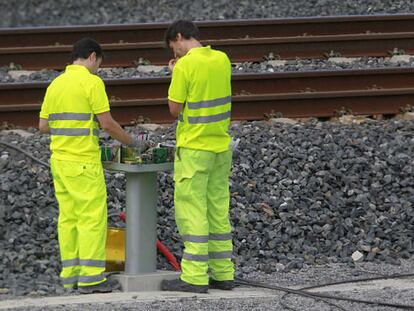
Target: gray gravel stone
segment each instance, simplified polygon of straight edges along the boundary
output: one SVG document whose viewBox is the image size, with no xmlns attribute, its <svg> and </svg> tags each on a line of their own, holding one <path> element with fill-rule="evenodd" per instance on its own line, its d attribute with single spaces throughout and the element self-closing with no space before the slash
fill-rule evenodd
<svg viewBox="0 0 414 311">
<path fill-rule="evenodd" d="M 291 1 L 287 0 L 271 1 L 259 0 L 255 1 L 247 0 L 237 1 L 233 0 L 227 1 L 222 0 L 213 2 L 206 0 L 198 0 L 194 1 L 182 0 L 177 1 L 161 0 L 155 2 L 147 0 L 134 0 L 98 1 L 90 2 L 85 0 L 73 1 L 36 0 L 12 2 L 5 0 L 1 0 L 0 26 L 5 27 L 55 25 L 65 25 L 144 22 L 167 21 L 182 18 L 197 20 L 243 19 L 310 16 L 345 15 L 375 14 L 384 13 L 408 13 L 414 11 L 414 4 L 408 0 L 369 0 L 365 1 L 349 0 L 343 1 L 335 0 Z"/>
<path fill-rule="evenodd" d="M 230 131 L 234 137 L 242 139 L 234 155 L 234 165 L 230 181 L 231 189 L 231 218 L 234 228 L 234 253 L 238 276 L 245 276 L 256 272 L 272 274 L 277 271 L 301 271 L 309 266 L 341 262 L 353 266 L 351 254 L 357 250 L 364 255 L 364 262 L 383 262 L 396 265 L 413 254 L 414 182 L 412 176 L 414 169 L 414 122 L 401 120 L 375 121 L 359 124 L 343 124 L 311 120 L 305 123 L 292 124 L 260 122 L 244 122 L 231 124 Z M 58 212 L 49 171 L 22 155 L 0 145 L 1 162 L 0 227 L 0 288 L 6 288 L 15 296 L 34 294 L 45 295 L 61 293 L 58 276 L 60 268 L 56 228 Z M 160 173 L 159 178 L 158 223 L 157 229 L 158 237 L 179 259 L 182 255 L 182 243 L 175 226 L 173 204 L 173 182 L 171 173 Z M 109 224 L 113 226 L 124 226 L 117 215 L 125 207 L 125 179 L 124 174 L 105 172 L 108 194 Z M 0 135 L 1 141 L 13 143 L 30 152 L 40 160 L 47 161 L 49 137 L 30 129 L 34 135 L 25 138 L 12 132 Z M 157 129 L 151 136 L 154 141 L 168 143 L 174 141 L 174 126 Z M 165 259 L 159 255 L 158 268 L 171 269 Z M 141 130 L 137 127 L 126 129 L 137 134 Z M 100 141 L 110 142 L 105 134 Z"/>
<path fill-rule="evenodd" d="M 414 58 L 407 59 L 409 60 L 396 62 L 392 61 L 390 57 L 364 57 L 353 59 L 349 62 L 336 62 L 335 60 L 317 59 L 305 59 L 289 60 L 279 65 L 273 61 L 265 61 L 261 63 L 252 63 L 250 62 L 235 64 L 233 68 L 233 73 L 244 73 L 267 72 L 273 73 L 274 72 L 284 72 L 311 71 L 316 70 L 320 71 L 329 70 L 341 70 L 346 69 L 350 70 L 367 69 L 376 69 L 396 67 L 414 67 Z"/>
</svg>

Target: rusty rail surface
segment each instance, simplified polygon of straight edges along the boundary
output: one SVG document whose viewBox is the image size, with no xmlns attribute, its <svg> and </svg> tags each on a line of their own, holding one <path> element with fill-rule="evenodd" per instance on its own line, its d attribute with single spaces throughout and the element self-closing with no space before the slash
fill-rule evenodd
<svg viewBox="0 0 414 311">
<path fill-rule="evenodd" d="M 265 114 L 278 113 L 286 117 L 328 117 L 335 116 L 337 112 L 344 109 L 357 114 L 397 114 L 405 107 L 414 103 L 414 68 L 389 68 L 385 69 L 348 70 L 334 71 L 317 71 L 286 73 L 246 74 L 235 74 L 232 78 L 233 102 L 232 120 L 262 120 Z M 163 78 L 148 78 L 107 80 L 106 85 L 113 115 L 123 125 L 129 124 L 141 116 L 147 118 L 156 123 L 166 123 L 174 121 L 169 114 L 166 98 L 170 77 Z M 42 82 L 34 83 L 10 83 L 0 84 L 0 110 L 1 120 L 19 126 L 36 126 L 41 103 L 48 83 Z"/>
<path fill-rule="evenodd" d="M 373 33 L 414 32 L 414 14 L 404 14 L 396 15 L 387 15 L 349 16 L 266 19 L 237 20 L 205 21 L 196 22 L 205 40 L 215 40 L 224 38 L 235 39 L 249 37 L 254 38 L 277 37 L 312 36 L 344 34 Z M 138 24 L 118 24 L 77 26 L 21 28 L 0 28 L 0 47 L 17 47 L 40 46 L 71 45 L 80 38 L 87 36 L 96 38 L 101 44 L 162 41 L 166 29 L 170 23 L 142 23 Z"/>
<path fill-rule="evenodd" d="M 268 20 L 242 20 L 198 22 L 203 38 L 203 42 L 228 53 L 233 62 L 252 61 L 260 61 L 272 54 L 276 57 L 288 59 L 298 58 L 322 58 L 332 52 L 345 56 L 385 56 L 395 49 L 403 50 L 407 53 L 414 52 L 413 42 L 414 34 L 414 14 L 398 15 L 357 16 L 335 17 L 295 18 Z M 85 36 L 93 37 L 102 43 L 106 56 L 103 67 L 124 67 L 133 66 L 141 58 L 147 60 L 153 64 L 166 64 L 172 56 L 170 51 L 164 47 L 162 40 L 167 23 L 86 26 L 0 29 L 0 66 L 7 66 L 11 63 L 21 66 L 25 69 L 36 70 L 45 68 L 61 70 L 68 61 L 72 43 Z"/>
</svg>

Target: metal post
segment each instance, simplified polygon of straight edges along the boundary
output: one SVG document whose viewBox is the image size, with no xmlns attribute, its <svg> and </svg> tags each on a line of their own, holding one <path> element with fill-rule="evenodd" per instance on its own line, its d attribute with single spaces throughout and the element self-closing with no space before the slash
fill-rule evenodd
<svg viewBox="0 0 414 311">
<path fill-rule="evenodd" d="M 126 251 L 125 274 L 134 274 L 156 272 L 156 249 L 157 201 L 157 172 L 143 172 L 139 173 L 127 172 L 126 175 Z"/>
</svg>

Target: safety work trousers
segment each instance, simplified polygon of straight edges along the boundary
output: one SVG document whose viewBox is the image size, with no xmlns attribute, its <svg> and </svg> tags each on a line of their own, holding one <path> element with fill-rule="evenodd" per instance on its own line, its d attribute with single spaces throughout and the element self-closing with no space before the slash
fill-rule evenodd
<svg viewBox="0 0 414 311">
<path fill-rule="evenodd" d="M 62 265 L 61 277 L 64 287 L 69 288 L 75 286 L 88 286 L 98 284 L 106 280 L 103 274 L 106 261 L 105 250 L 107 230 L 107 219 L 106 188 L 102 166 L 99 162 L 95 164 L 65 161 L 51 159 L 51 168 L 55 191 L 55 195 L 59 205 L 58 236 Z"/>
<path fill-rule="evenodd" d="M 184 241 L 184 250 L 181 264 L 182 270 L 181 279 L 189 284 L 198 285 L 208 285 L 208 268 L 210 267 L 212 278 L 219 281 L 234 280 L 234 266 L 232 260 L 232 245 L 231 226 L 229 220 L 229 176 L 231 168 L 232 151 L 227 151 L 220 153 L 182 148 L 177 148 L 174 166 L 175 193 L 174 191 L 175 216 L 178 229 Z"/>
</svg>

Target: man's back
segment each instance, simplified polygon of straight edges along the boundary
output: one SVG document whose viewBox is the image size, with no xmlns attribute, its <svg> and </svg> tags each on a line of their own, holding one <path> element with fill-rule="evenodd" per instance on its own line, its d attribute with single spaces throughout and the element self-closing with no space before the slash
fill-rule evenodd
<svg viewBox="0 0 414 311">
<path fill-rule="evenodd" d="M 103 82 L 100 78 L 90 73 L 86 67 L 75 65 L 71 65 L 66 68 L 65 73 L 55 79 L 48 88 L 42 108 L 41 117 L 49 120 L 49 125 L 51 129 L 51 144 L 52 158 L 70 161 L 93 162 L 100 162 L 100 157 L 98 143 L 98 123 L 95 115 L 104 112 L 109 111 L 109 105 Z"/>
<path fill-rule="evenodd" d="M 197 102 L 210 99 L 226 97 L 231 91 L 230 87 L 231 71 L 231 65 L 226 55 L 222 52 L 214 50 L 209 47 L 191 49 L 188 54 L 180 60 L 177 64 L 179 67 L 181 61 L 188 71 L 189 91 L 187 101 L 190 102 Z"/>
<path fill-rule="evenodd" d="M 227 132 L 230 121 L 231 101 L 231 65 L 229 60 L 225 53 L 214 50 L 208 47 L 193 48 L 183 57 L 178 60 L 174 68 L 172 81 L 169 92 L 169 99 L 179 103 L 184 103 L 182 114 L 182 118 L 177 127 L 177 146 L 193 149 L 210 151 L 218 153 L 228 150 L 228 146 L 230 141 L 230 137 Z"/>
</svg>

